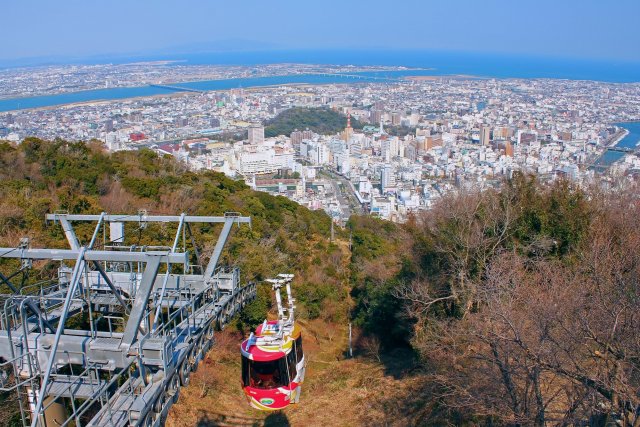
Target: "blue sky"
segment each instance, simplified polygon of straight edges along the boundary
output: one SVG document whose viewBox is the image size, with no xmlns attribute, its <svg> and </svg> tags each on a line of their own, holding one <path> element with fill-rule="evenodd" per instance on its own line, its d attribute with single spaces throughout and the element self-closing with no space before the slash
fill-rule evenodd
<svg viewBox="0 0 640 427">
<path fill-rule="evenodd" d="M 174 53 L 183 50 L 215 50 L 219 48 L 264 49 L 328 49 L 335 48 L 444 50 L 621 60 L 640 62 L 640 0 L 372 0 L 181 0 L 7 0 L 2 6 L 2 18 L 0 26 L 0 59 L 7 60 L 32 57 L 77 57 L 164 51 Z"/>
</svg>

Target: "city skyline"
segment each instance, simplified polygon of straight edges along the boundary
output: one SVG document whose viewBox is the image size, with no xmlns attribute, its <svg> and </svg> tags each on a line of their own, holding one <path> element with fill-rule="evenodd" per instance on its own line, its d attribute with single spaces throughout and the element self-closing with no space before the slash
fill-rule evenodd
<svg viewBox="0 0 640 427">
<path fill-rule="evenodd" d="M 108 4 L 76 1 L 50 3 L 40 0 L 30 0 L 6 4 L 4 17 L 9 17 L 0 29 L 0 36 L 11 41 L 0 48 L 0 58 L 5 66 L 32 58 L 61 62 L 83 58 L 172 54 L 215 51 L 262 51 L 296 49 L 336 49 L 373 50 L 377 49 L 424 50 L 590 59 L 640 62 L 640 35 L 635 29 L 635 18 L 640 15 L 640 3 L 626 0 L 611 4 L 595 1 L 538 2 L 516 3 L 499 0 L 479 3 L 469 0 L 450 2 L 432 2 L 404 1 L 393 5 L 380 1 L 342 3 L 335 0 L 320 3 L 302 4 L 287 0 L 271 3 L 250 0 L 239 4 L 216 4 L 199 0 L 190 3 L 188 8 L 172 0 L 136 2 L 132 4 L 117 0 Z"/>
</svg>

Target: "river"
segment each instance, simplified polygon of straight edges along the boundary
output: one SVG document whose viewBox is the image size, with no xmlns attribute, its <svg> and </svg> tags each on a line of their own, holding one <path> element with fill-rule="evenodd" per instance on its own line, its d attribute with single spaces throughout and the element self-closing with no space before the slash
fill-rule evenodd
<svg viewBox="0 0 640 427">
<path fill-rule="evenodd" d="M 615 145 L 616 147 L 633 148 L 635 149 L 636 145 L 640 142 L 640 122 L 626 122 L 624 123 L 615 123 L 616 126 L 626 129 L 629 133 L 620 141 Z M 598 158 L 594 164 L 598 169 L 607 168 L 617 161 L 623 158 L 625 153 L 607 150 Z"/>
<path fill-rule="evenodd" d="M 158 86 L 150 86 L 101 89 L 50 95 L 7 99 L 0 100 L 0 112 L 27 109 L 109 100 L 115 100 L 168 94 L 182 92 L 176 88 L 182 87 L 188 89 L 204 91 L 226 90 L 240 88 L 262 87 L 289 84 L 325 84 L 367 82 L 388 82 L 409 76 L 421 76 L 438 74 L 435 70 L 419 69 L 408 70 L 357 72 L 346 74 L 307 74 L 240 78 L 174 83 L 169 84 L 176 89 Z"/>
</svg>

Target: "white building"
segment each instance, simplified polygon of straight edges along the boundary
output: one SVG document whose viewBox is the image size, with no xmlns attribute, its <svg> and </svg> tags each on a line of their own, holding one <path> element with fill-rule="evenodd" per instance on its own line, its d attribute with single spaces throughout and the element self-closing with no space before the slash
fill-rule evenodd
<svg viewBox="0 0 640 427">
<path fill-rule="evenodd" d="M 393 167 L 389 164 L 385 164 L 381 169 L 381 179 L 380 181 L 381 193 L 384 193 L 386 189 L 390 188 L 395 186 L 395 179 L 393 171 Z"/>
<path fill-rule="evenodd" d="M 244 151 L 239 154 L 238 158 L 238 162 L 240 173 L 244 175 L 251 174 L 258 174 L 271 173 L 277 171 L 278 167 L 275 161 L 275 151 L 272 149 L 261 151 Z"/>
<path fill-rule="evenodd" d="M 371 201 L 371 214 L 379 217 L 383 219 L 390 220 L 392 216 L 396 211 L 395 206 L 395 198 L 391 197 L 373 197 Z"/>
<path fill-rule="evenodd" d="M 280 148 L 276 148 L 274 154 L 274 159 L 275 167 L 285 169 L 294 169 L 295 162 L 294 157 L 294 151 Z"/>
</svg>

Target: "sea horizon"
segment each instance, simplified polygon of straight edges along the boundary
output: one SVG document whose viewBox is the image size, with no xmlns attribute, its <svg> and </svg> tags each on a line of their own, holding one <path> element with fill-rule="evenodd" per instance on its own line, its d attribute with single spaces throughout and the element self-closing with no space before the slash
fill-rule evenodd
<svg viewBox="0 0 640 427">
<path fill-rule="evenodd" d="M 399 66 L 411 68 L 431 68 L 435 75 L 454 75 L 461 74 L 492 78 L 544 78 L 599 81 L 614 83 L 633 83 L 640 82 L 640 62 L 620 59 L 590 59 L 586 58 L 449 51 L 410 49 L 315 49 L 306 50 L 286 49 L 270 49 L 272 50 L 169 53 L 160 52 L 119 55 L 99 55 L 70 58 L 56 57 L 27 58 L 12 60 L 0 60 L 0 69 L 31 68 L 53 66 L 111 64 L 118 65 L 141 62 L 170 62 L 180 65 L 227 65 L 252 66 L 293 63 L 328 65 L 381 66 Z"/>
</svg>

